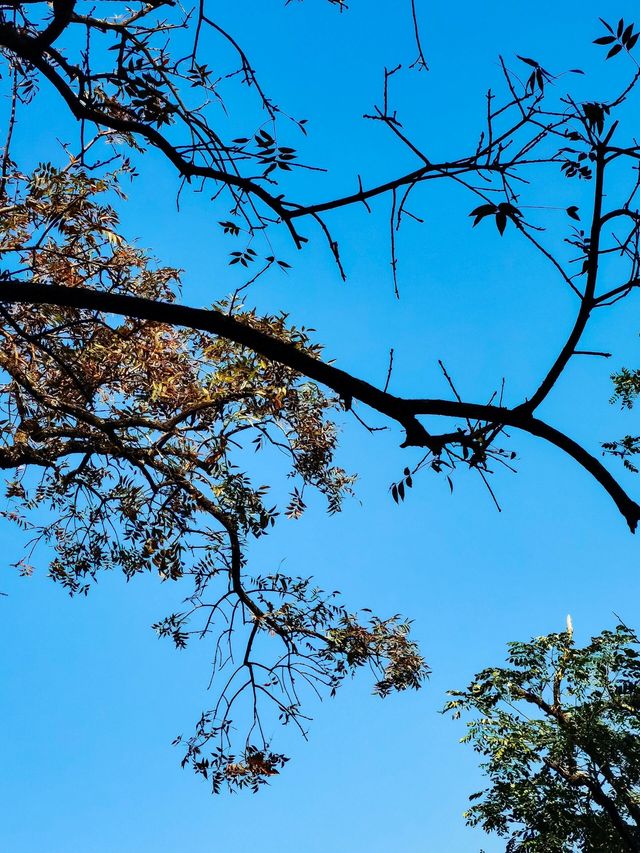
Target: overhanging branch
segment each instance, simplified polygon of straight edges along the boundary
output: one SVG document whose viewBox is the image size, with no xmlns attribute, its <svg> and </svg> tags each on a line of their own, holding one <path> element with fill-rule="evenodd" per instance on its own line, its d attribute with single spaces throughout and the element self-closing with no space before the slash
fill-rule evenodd
<svg viewBox="0 0 640 853">
<path fill-rule="evenodd" d="M 518 429 L 548 441 L 576 460 L 608 493 L 625 519 L 632 533 L 640 520 L 640 506 L 632 500 L 601 462 L 568 436 L 536 417 L 525 407 L 507 408 L 499 406 L 438 399 L 398 397 L 304 352 L 293 344 L 279 339 L 214 309 L 199 309 L 172 303 L 87 289 L 5 279 L 0 281 L 0 301 L 9 304 L 36 304 L 98 311 L 203 331 L 231 340 L 290 368 L 336 392 L 348 407 L 352 400 L 357 400 L 395 421 L 405 429 L 406 437 L 403 446 L 423 446 L 437 454 L 441 453 L 446 443 L 454 440 L 451 436 L 439 437 L 431 435 L 420 421 L 418 416 L 434 416 L 467 418 Z"/>
</svg>

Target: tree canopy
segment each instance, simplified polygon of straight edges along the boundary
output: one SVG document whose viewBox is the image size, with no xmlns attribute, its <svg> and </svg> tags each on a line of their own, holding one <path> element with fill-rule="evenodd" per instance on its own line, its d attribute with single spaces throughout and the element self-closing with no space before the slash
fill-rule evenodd
<svg viewBox="0 0 640 853">
<path fill-rule="evenodd" d="M 389 489 L 397 504 L 426 470 L 451 479 L 459 468 L 479 474 L 491 495 L 490 475 L 499 466 L 511 467 L 516 454 L 510 429 L 527 433 L 560 448 L 600 485 L 632 533 L 640 520 L 640 508 L 615 472 L 616 456 L 634 472 L 640 437 L 614 437 L 599 447 L 584 447 L 538 414 L 574 357 L 608 357 L 581 347 L 593 317 L 632 294 L 640 283 L 640 215 L 637 206 L 639 148 L 631 119 L 640 74 L 633 52 L 639 35 L 631 22 L 602 23 L 597 45 L 618 68 L 607 99 L 577 100 L 570 93 L 579 69 L 548 70 L 532 57 L 500 59 L 501 91 L 486 94 L 486 120 L 474 147 L 462 155 L 436 161 L 406 130 L 392 103 L 399 68 L 384 71 L 382 99 L 366 118 L 389 133 L 414 166 L 406 172 L 389 165 L 389 178 L 330 198 L 301 202 L 295 194 L 312 165 L 302 160 L 306 120 L 289 117 L 266 91 L 237 34 L 228 33 L 202 6 L 187 11 L 172 2 L 91 4 L 59 0 L 5 4 L 0 22 L 0 44 L 10 100 L 1 170 L 2 432 L 0 466 L 9 472 L 10 518 L 29 531 L 30 546 L 18 569 L 29 574 L 36 545 L 48 545 L 50 575 L 74 594 L 86 592 L 101 570 L 119 568 L 128 576 L 154 569 L 162 580 L 193 579 L 183 611 L 168 615 L 155 629 L 182 648 L 192 636 L 211 638 L 219 698 L 186 741 L 185 761 L 214 784 L 255 788 L 281 769 L 286 759 L 271 743 L 263 719 L 270 713 L 305 730 L 304 694 L 313 691 L 334 693 L 344 677 L 365 664 L 373 665 L 377 694 L 419 687 L 429 671 L 403 617 L 356 612 L 306 578 L 253 572 L 244 555 L 248 540 L 267 534 L 280 513 L 295 518 L 304 511 L 306 490 L 319 490 L 333 513 L 354 487 L 354 475 L 335 463 L 338 427 L 346 411 L 368 431 L 367 408 L 400 429 L 402 446 L 419 450 Z M 396 244 L 401 225 L 417 218 L 433 181 L 467 193 L 469 227 L 490 228 L 540 258 L 575 301 L 573 326 L 526 397 L 509 404 L 501 385 L 488 402 L 463 399 L 443 363 L 449 398 L 392 394 L 393 351 L 385 384 L 374 385 L 325 359 L 312 331 L 294 326 L 277 305 L 267 316 L 250 308 L 251 287 L 263 274 L 291 267 L 269 240 L 283 232 L 293 249 L 302 251 L 309 240 L 322 240 L 344 279 L 339 212 L 387 203 L 390 268 L 395 294 L 400 295 Z M 234 243 L 223 263 L 246 272 L 246 280 L 215 306 L 195 309 L 179 303 L 180 273 L 127 239 L 117 217 L 127 183 L 144 167 L 148 149 L 163 157 L 175 169 L 177 196 L 192 189 L 209 194 L 220 230 Z M 11 146 L 13 131 L 40 87 L 46 87 L 77 124 L 77 139 L 63 149 L 52 140 L 51 160 L 25 169 Z M 252 450 L 283 458 L 282 477 L 292 485 L 286 506 L 273 505 Z M 640 389 L 639 371 L 626 367 L 614 377 L 614 397 L 630 408 Z M 428 67 L 412 2 L 417 72 Z M 552 183 L 560 204 L 539 205 L 540 194 Z M 212 67 L 212 50 L 223 45 L 226 66 Z M 243 101 L 253 95 L 252 124 Z"/>
<path fill-rule="evenodd" d="M 467 822 L 508 838 L 507 851 L 545 851 L 549 853 L 570 853 L 574 851 L 635 851 L 640 847 L 640 813 L 638 803 L 640 776 L 639 704 L 640 668 L 637 633 L 622 624 L 603 632 L 582 648 L 576 647 L 570 618 L 567 631 L 509 644 L 508 667 L 488 668 L 479 673 L 465 691 L 454 692 L 445 709 L 456 716 L 472 712 L 466 739 L 485 760 L 483 766 L 491 786 L 471 796 L 473 803 L 466 814 Z"/>
</svg>

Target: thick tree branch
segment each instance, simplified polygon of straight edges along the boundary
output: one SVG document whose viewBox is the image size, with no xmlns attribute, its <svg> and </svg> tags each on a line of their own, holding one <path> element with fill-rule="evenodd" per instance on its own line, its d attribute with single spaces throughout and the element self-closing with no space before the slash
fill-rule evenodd
<svg viewBox="0 0 640 853">
<path fill-rule="evenodd" d="M 560 353 L 535 393 L 523 406 L 532 413 L 548 395 L 573 355 L 585 329 L 592 311 L 595 306 L 595 295 L 599 264 L 599 252 L 604 181 L 605 158 L 604 149 L 600 147 L 597 152 L 592 222 L 589 243 L 589 250 L 587 260 L 587 282 L 575 323 Z"/>
<path fill-rule="evenodd" d="M 45 49 L 51 46 L 64 31 L 70 22 L 72 17 L 75 6 L 75 0 L 53 0 L 52 6 L 53 10 L 53 16 L 52 20 L 43 32 L 35 38 L 35 42 L 38 48 Z"/>
<path fill-rule="evenodd" d="M 535 417 L 527 407 L 522 406 L 512 409 L 498 406 L 437 399 L 403 398 L 395 396 L 312 356 L 292 344 L 278 339 L 216 310 L 197 309 L 181 305 L 75 287 L 67 287 L 5 279 L 0 281 L 0 301 L 7 303 L 45 304 L 98 311 L 191 328 L 221 336 L 247 347 L 264 356 L 289 367 L 336 392 L 348 407 L 352 400 L 357 400 L 392 419 L 406 430 L 405 446 L 424 446 L 439 456 L 446 444 L 456 440 L 451 434 L 439 438 L 430 434 L 419 420 L 419 416 L 436 416 L 467 418 L 515 428 L 544 439 L 562 450 L 578 462 L 608 492 L 633 533 L 640 519 L 640 507 L 633 501 L 601 462 L 565 434 Z"/>
</svg>

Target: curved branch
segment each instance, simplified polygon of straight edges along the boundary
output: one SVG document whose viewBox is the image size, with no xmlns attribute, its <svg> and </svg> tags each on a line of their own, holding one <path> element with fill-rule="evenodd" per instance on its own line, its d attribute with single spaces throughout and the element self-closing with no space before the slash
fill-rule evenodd
<svg viewBox="0 0 640 853">
<path fill-rule="evenodd" d="M 600 223 L 601 226 L 612 219 L 622 217 L 629 217 L 636 223 L 640 223 L 640 213 L 626 208 L 621 208 L 610 211 L 601 218 Z"/>
<path fill-rule="evenodd" d="M 297 247 L 301 247 L 303 241 L 291 223 L 289 214 L 279 197 L 274 196 L 253 180 L 208 166 L 198 165 L 184 158 L 162 133 L 143 122 L 127 116 L 123 118 L 110 115 L 89 105 L 78 96 L 45 58 L 37 38 L 29 38 L 18 33 L 10 24 L 0 24 L 0 45 L 32 64 L 54 87 L 62 97 L 76 119 L 88 121 L 121 133 L 138 135 L 160 150 L 178 170 L 181 176 L 188 178 L 199 177 L 211 179 L 254 196 L 259 199 L 278 215 L 287 226 Z"/>
<path fill-rule="evenodd" d="M 127 113 L 126 107 L 120 105 L 121 115 L 112 114 L 87 103 L 71 87 L 47 58 L 47 42 L 40 43 L 41 36 L 30 37 L 6 22 L 0 25 L 0 45 L 31 64 L 55 87 L 77 120 L 86 121 L 123 133 L 139 136 L 162 152 L 184 178 L 196 177 L 211 179 L 262 201 L 288 229 L 297 248 L 301 248 L 306 239 L 297 232 L 294 220 L 311 216 L 317 219 L 317 214 L 361 203 L 366 205 L 367 200 L 427 180 L 478 172 L 504 175 L 511 167 L 552 162 L 555 158 L 523 159 L 523 151 L 514 159 L 501 163 L 499 153 L 508 147 L 508 142 L 530 119 L 530 114 L 524 114 L 498 136 L 476 150 L 473 155 L 433 164 L 413 146 L 405 136 L 399 133 L 398 128 L 387 120 L 387 126 L 425 162 L 416 169 L 365 190 L 361 186 L 358 192 L 318 203 L 301 204 L 286 200 L 284 195 L 271 193 L 255 179 L 211 166 L 195 164 L 189 160 L 157 129 Z M 239 52 L 246 72 L 258 88 L 260 96 L 267 109 L 273 109 L 269 101 L 259 87 L 246 57 L 237 44 L 225 31 L 207 18 L 208 23 L 229 40 Z M 61 56 L 50 50 L 49 55 L 53 61 L 61 64 L 69 80 L 82 76 L 80 69 L 66 64 Z M 73 0 L 56 0 L 61 5 L 73 4 Z M 493 152 L 499 152 L 492 161 L 488 160 Z M 564 117 L 556 123 L 562 125 L 567 121 Z M 96 20 L 95 27 L 100 29 L 101 23 Z"/>
<path fill-rule="evenodd" d="M 500 406 L 434 399 L 406 398 L 397 397 L 303 351 L 294 344 L 276 338 L 216 310 L 198 309 L 182 305 L 80 288 L 0 279 L 0 301 L 7 303 L 43 304 L 98 311 L 200 330 L 226 338 L 251 349 L 267 358 L 285 365 L 331 389 L 341 396 L 348 408 L 354 398 L 400 424 L 406 431 L 404 446 L 425 446 L 437 455 L 443 451 L 444 444 L 453 440 L 451 435 L 439 438 L 430 434 L 417 416 L 436 416 L 469 418 L 518 429 L 544 439 L 562 450 L 578 462 L 608 493 L 625 519 L 632 533 L 640 520 L 640 506 L 632 500 L 601 462 L 568 436 L 534 416 L 527 406 L 510 409 Z"/>
<path fill-rule="evenodd" d="M 600 146 L 597 151 L 592 223 L 590 232 L 587 262 L 587 279 L 579 310 L 573 327 L 561 351 L 533 396 L 523 406 L 522 408 L 532 413 L 549 394 L 573 355 L 585 329 L 596 302 L 595 295 L 599 265 L 600 241 L 602 223 L 601 215 L 604 192 L 604 174 L 605 164 L 604 149 Z"/>
<path fill-rule="evenodd" d="M 69 24 L 71 20 L 75 6 L 76 0 L 53 0 L 52 6 L 53 10 L 53 19 L 45 29 L 34 39 L 35 43 L 40 50 L 45 49 L 51 46 L 62 34 Z"/>
</svg>

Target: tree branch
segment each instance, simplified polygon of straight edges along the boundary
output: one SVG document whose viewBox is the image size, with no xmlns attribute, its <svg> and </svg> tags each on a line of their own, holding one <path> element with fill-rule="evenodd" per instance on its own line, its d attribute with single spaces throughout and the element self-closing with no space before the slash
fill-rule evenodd
<svg viewBox="0 0 640 853">
<path fill-rule="evenodd" d="M 633 533 L 640 519 L 640 506 L 632 500 L 601 462 L 568 436 L 538 418 L 525 406 L 509 409 L 501 406 L 435 399 L 397 397 L 360 379 L 297 348 L 294 344 L 280 340 L 216 310 L 198 309 L 171 303 L 74 287 L 68 287 L 5 279 L 0 281 L 0 301 L 7 303 L 43 304 L 98 311 L 191 328 L 221 336 L 247 347 L 267 358 L 285 365 L 333 390 L 348 404 L 353 400 L 357 400 L 392 419 L 404 428 L 406 435 L 403 445 L 427 447 L 436 455 L 441 454 L 445 444 L 455 442 L 455 433 L 440 437 L 431 435 L 417 416 L 435 416 L 467 418 L 515 428 L 544 439 L 572 457 L 608 492 Z"/>
</svg>

